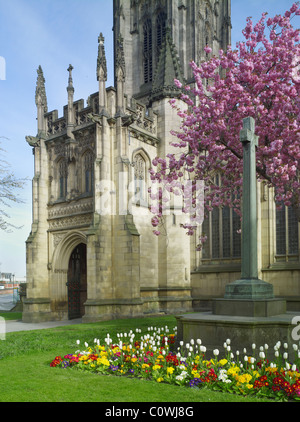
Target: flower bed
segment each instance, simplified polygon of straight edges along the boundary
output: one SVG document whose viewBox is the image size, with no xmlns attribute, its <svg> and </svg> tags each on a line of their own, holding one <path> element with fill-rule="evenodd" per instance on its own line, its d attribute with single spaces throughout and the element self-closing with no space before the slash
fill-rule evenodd
<svg viewBox="0 0 300 422">
<path fill-rule="evenodd" d="M 111 374 L 138 377 L 194 388 L 200 388 L 207 387 L 216 390 L 248 395 L 254 394 L 258 396 L 279 400 L 300 400 L 300 352 L 297 345 L 293 345 L 295 355 L 292 364 L 286 351 L 288 345 L 277 342 L 275 346 L 275 359 L 270 363 L 267 357 L 269 346 L 265 345 L 258 348 L 253 344 L 250 354 L 245 349 L 241 352 L 231 353 L 230 338 L 224 344 L 224 357 L 219 359 L 220 350 L 213 350 L 214 358 L 209 360 L 205 358 L 206 348 L 199 340 L 191 340 L 186 344 L 180 341 L 180 346 L 175 350 L 176 327 L 174 333 L 170 335 L 168 327 L 161 328 L 149 327 L 147 335 L 141 335 L 141 330 L 137 329 L 135 334 L 131 331 L 127 333 L 117 334 L 118 340 L 113 342 L 109 335 L 105 338 L 103 344 L 96 338 L 92 347 L 85 343 L 85 349 L 63 357 L 58 356 L 50 363 L 50 367 L 73 368 L 103 374 Z M 80 345 L 79 339 L 76 344 Z"/>
</svg>

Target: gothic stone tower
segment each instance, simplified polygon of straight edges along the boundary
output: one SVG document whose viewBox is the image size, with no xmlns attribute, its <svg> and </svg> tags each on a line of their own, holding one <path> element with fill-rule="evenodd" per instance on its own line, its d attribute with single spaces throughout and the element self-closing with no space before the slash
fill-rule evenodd
<svg viewBox="0 0 300 422">
<path fill-rule="evenodd" d="M 170 313 L 192 310 L 192 292 L 190 280 L 190 241 L 180 226 L 183 218 L 175 207 L 171 208 L 165 217 L 165 233 L 158 237 L 153 234 L 148 189 L 150 185 L 149 171 L 153 158 L 172 152 L 170 130 L 179 128 L 180 120 L 168 101 L 180 94 L 173 83 L 174 78 L 192 83 L 189 60 L 199 61 L 205 58 L 203 48 L 208 43 L 216 50 L 226 47 L 230 40 L 230 1 L 188 0 L 114 0 L 114 65 L 115 83 L 113 87 L 106 87 L 107 71 L 103 34 L 98 37 L 97 77 L 98 91 L 90 95 L 86 106 L 83 100 L 74 101 L 73 66 L 68 66 L 67 104 L 64 108 L 62 117 L 58 117 L 58 110 L 48 111 L 44 74 L 39 66 L 36 90 L 36 101 L 38 121 L 37 135 L 25 137 L 34 152 L 35 171 L 32 184 L 33 216 L 31 232 L 27 240 L 27 293 L 24 301 L 23 320 L 27 322 L 82 317 L 85 322 L 165 312 Z"/>
</svg>

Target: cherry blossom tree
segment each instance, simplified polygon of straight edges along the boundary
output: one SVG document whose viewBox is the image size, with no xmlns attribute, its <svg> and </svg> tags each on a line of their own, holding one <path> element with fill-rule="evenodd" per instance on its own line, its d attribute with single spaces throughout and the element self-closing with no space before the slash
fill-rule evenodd
<svg viewBox="0 0 300 422">
<path fill-rule="evenodd" d="M 243 153 L 239 135 L 242 128 L 243 118 L 250 116 L 255 119 L 256 134 L 259 138 L 256 156 L 257 161 L 256 165 L 258 179 L 274 189 L 276 202 L 295 207 L 300 222 L 300 44 L 300 30 L 293 27 L 292 22 L 298 19 L 300 12 L 298 1 L 283 16 L 279 15 L 268 19 L 266 12 L 255 25 L 250 17 L 243 32 L 244 40 L 238 43 L 235 50 L 229 45 L 226 52 L 220 50 L 218 57 L 214 56 L 197 66 L 195 62 L 191 63 L 195 82 L 193 86 L 183 86 L 180 81 L 175 81 L 176 85 L 182 89 L 181 99 L 185 105 L 183 111 L 175 98 L 170 101 L 173 107 L 178 107 L 178 115 L 183 119 L 180 131 L 175 133 L 173 145 L 178 153 L 169 154 L 166 158 L 155 158 L 151 172 L 152 181 L 168 186 L 168 191 L 176 193 L 176 189 L 184 189 L 182 179 L 200 180 L 204 181 L 205 198 L 204 202 L 206 213 L 215 207 L 226 206 L 233 207 L 239 214 L 242 196 Z M 162 207 L 154 209 L 155 215 L 152 220 L 155 229 L 155 234 L 159 234 L 158 227 L 163 218 Z M 193 196 L 192 205 L 196 210 L 197 188 L 191 190 Z M 195 224 L 185 224 L 189 234 L 194 233 Z M 206 45 L 205 52 L 211 56 L 211 48 Z M 162 188 L 159 197 L 163 204 Z"/>
</svg>

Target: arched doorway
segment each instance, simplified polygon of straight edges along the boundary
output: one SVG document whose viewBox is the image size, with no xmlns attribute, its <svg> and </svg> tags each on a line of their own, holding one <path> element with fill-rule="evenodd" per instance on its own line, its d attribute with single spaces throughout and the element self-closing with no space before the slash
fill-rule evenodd
<svg viewBox="0 0 300 422">
<path fill-rule="evenodd" d="M 72 252 L 69 260 L 68 271 L 68 279 L 67 283 L 68 291 L 68 319 L 80 318 L 85 314 L 84 304 L 87 298 L 87 277 L 86 254 L 86 244 L 80 243 L 74 248 Z"/>
</svg>

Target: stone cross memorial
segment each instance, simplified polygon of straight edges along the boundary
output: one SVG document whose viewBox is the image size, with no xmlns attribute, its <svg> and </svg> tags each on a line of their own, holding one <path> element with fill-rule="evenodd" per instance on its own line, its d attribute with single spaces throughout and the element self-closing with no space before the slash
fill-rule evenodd
<svg viewBox="0 0 300 422">
<path fill-rule="evenodd" d="M 255 123 L 253 117 L 248 117 L 243 120 L 243 128 L 240 133 L 240 139 L 243 145 L 243 186 L 242 209 L 242 233 L 241 268 L 241 278 L 231 283 L 226 286 L 224 298 L 216 301 L 214 306 L 216 314 L 230 314 L 234 315 L 239 314 L 251 316 L 261 315 L 262 316 L 284 312 L 284 303 L 274 299 L 273 289 L 273 285 L 258 278 L 257 245 L 257 189 L 256 166 L 256 148 L 258 144 L 258 138 L 255 134 Z"/>
<path fill-rule="evenodd" d="M 256 173 L 256 148 L 258 144 L 258 138 L 255 134 L 255 124 L 253 118 L 249 117 L 243 120 L 243 128 L 240 133 L 240 139 L 243 144 L 243 189 L 242 212 L 242 241 L 241 274 L 240 279 L 228 284 L 225 289 L 225 294 L 223 298 L 213 298 L 212 303 L 212 312 L 204 312 L 196 314 L 188 314 L 177 317 L 178 339 L 188 342 L 192 338 L 200 338 L 207 347 L 212 356 L 213 349 L 221 347 L 226 338 L 231 338 L 234 349 L 238 350 L 245 347 L 250 348 L 253 343 L 257 344 L 262 341 L 268 344 L 274 344 L 279 339 L 290 344 L 291 317 L 286 311 L 286 300 L 279 298 L 275 298 L 273 292 L 273 285 L 258 278 L 257 247 L 257 211 L 256 188 L 257 184 Z"/>
<path fill-rule="evenodd" d="M 243 120 L 243 128 L 240 133 L 240 139 L 243 144 L 243 188 L 242 211 L 242 220 L 241 279 L 226 286 L 225 298 L 254 299 L 265 299 L 273 298 L 273 287 L 271 284 L 258 279 L 257 246 L 257 197 L 256 188 L 257 184 L 256 173 L 256 148 L 258 144 L 258 138 L 255 134 L 255 123 L 253 118 L 248 117 Z"/>
</svg>

